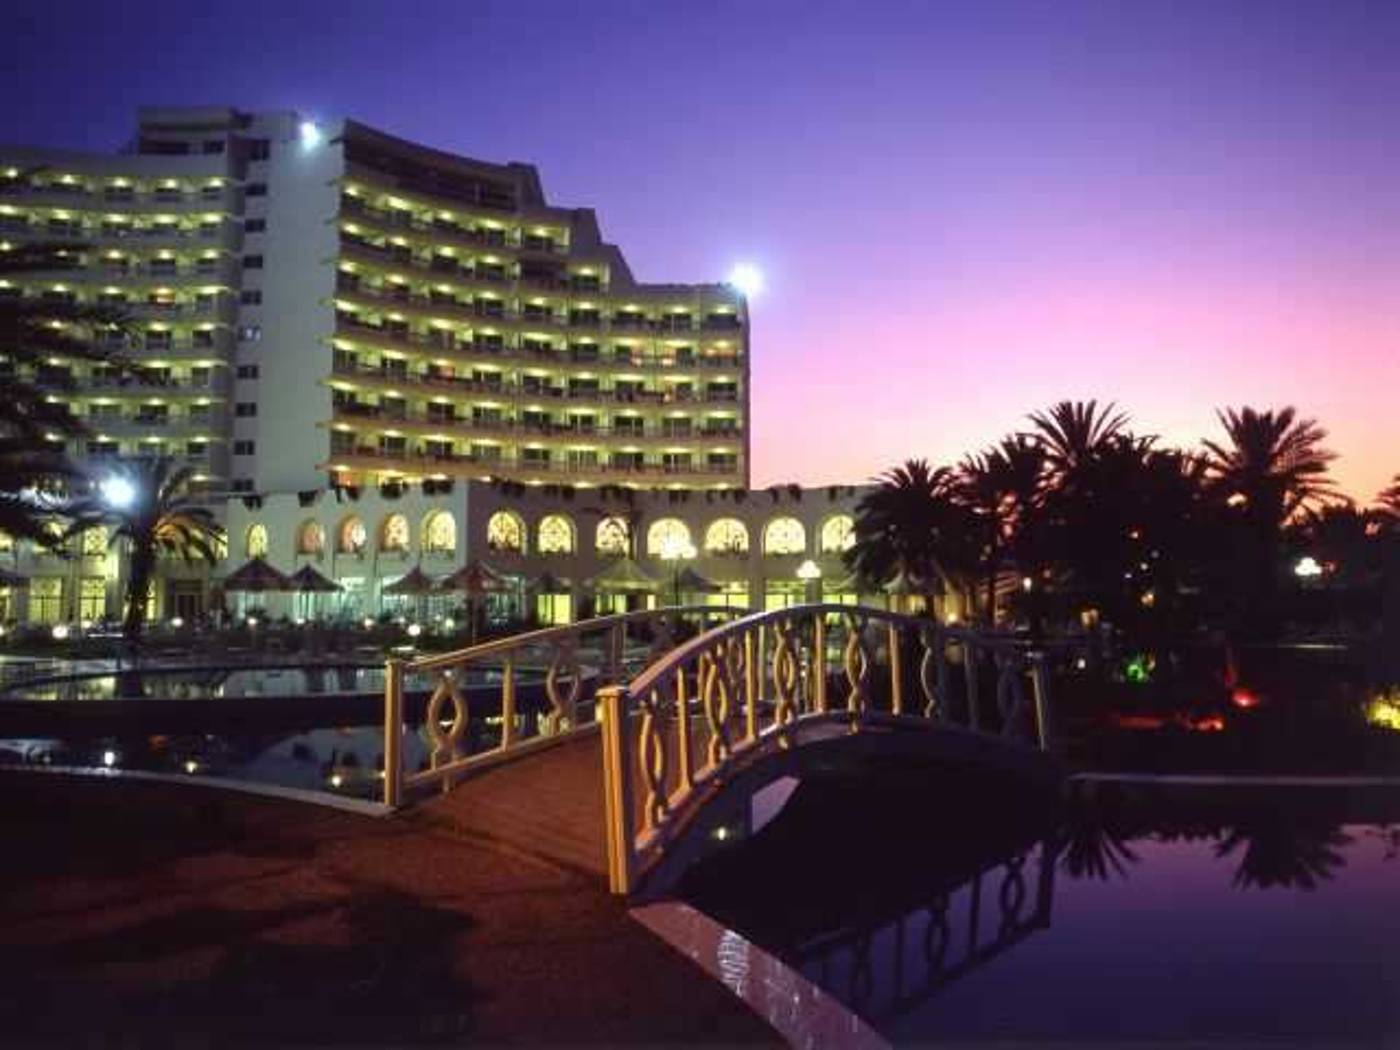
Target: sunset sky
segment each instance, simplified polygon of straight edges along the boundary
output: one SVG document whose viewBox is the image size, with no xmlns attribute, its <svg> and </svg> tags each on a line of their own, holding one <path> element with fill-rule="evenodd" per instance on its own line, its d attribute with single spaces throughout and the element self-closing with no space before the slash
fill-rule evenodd
<svg viewBox="0 0 1400 1050">
<path fill-rule="evenodd" d="M 1328 427 L 1343 488 L 1369 499 L 1400 467 L 1400 4 L 1290 3 L 767 3 L 756 0 L 387 3 L 237 2 L 206 18 L 199 4 L 20 2 L 11 8 L 0 139 L 25 144 L 113 149 L 129 135 L 138 104 L 224 104 L 351 116 L 410 139 L 479 157 L 536 163 L 553 202 L 593 207 L 642 280 L 714 281 L 745 260 L 765 270 L 769 290 L 753 304 L 755 483 L 858 481 L 911 454 L 950 461 L 1020 425 L 1025 413 L 1063 397 L 1119 400 L 1142 430 L 1185 444 L 1216 433 L 1215 406 L 1293 404 Z"/>
</svg>

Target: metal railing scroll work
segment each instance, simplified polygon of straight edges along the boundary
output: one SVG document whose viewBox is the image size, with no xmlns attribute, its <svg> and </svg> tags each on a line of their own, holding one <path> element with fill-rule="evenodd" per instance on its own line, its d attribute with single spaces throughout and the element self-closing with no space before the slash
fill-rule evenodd
<svg viewBox="0 0 1400 1050">
<path fill-rule="evenodd" d="M 757 760 L 849 736 L 870 737 L 869 743 L 894 746 L 911 731 L 942 733 L 965 751 L 1043 752 L 1052 750 L 1050 680 L 1044 653 L 1021 641 L 873 608 L 815 603 L 755 614 L 721 625 L 674 648 L 627 683 L 598 690 L 602 722 L 609 881 L 614 893 L 633 893 L 706 800 Z"/>
<path fill-rule="evenodd" d="M 410 660 L 392 659 L 386 662 L 385 695 L 384 803 L 400 808 L 427 788 L 451 789 L 463 776 L 597 729 L 596 700 L 601 687 L 619 682 L 673 648 L 680 638 L 697 635 L 744 612 L 720 607 L 701 606 L 664 608 L 602 617 L 487 641 L 462 650 Z M 420 734 L 424 756 L 415 770 L 407 768 L 405 743 L 409 732 Z"/>
</svg>

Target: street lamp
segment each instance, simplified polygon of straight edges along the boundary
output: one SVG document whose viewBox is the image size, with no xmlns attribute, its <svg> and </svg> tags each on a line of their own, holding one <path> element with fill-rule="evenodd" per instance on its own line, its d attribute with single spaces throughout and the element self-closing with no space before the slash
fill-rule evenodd
<svg viewBox="0 0 1400 1050">
<path fill-rule="evenodd" d="M 810 604 L 818 601 L 820 597 L 813 597 L 823 573 L 820 567 L 813 559 L 805 559 L 796 570 L 796 575 L 804 584 L 804 602 Z"/>
<path fill-rule="evenodd" d="M 137 495 L 136 487 L 131 480 L 123 476 L 114 474 L 100 482 L 99 489 L 102 499 L 112 508 L 116 510 L 124 510 L 130 507 L 135 500 Z"/>
<path fill-rule="evenodd" d="M 673 580 L 673 606 L 680 606 L 679 577 L 681 561 L 696 558 L 698 551 L 688 539 L 675 535 L 667 535 L 662 540 L 658 554 L 662 561 L 672 564 Z"/>
<path fill-rule="evenodd" d="M 726 282 L 747 298 L 753 298 L 763 290 L 764 282 L 763 274 L 758 267 L 750 263 L 740 263 L 733 267 Z"/>
</svg>

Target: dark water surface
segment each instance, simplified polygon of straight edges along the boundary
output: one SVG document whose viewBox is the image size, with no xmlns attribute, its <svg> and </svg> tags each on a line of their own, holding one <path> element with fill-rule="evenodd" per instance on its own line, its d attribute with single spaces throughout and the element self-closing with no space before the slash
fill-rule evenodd
<svg viewBox="0 0 1400 1050">
<path fill-rule="evenodd" d="M 1185 792 L 1103 786 L 1094 797 L 1054 806 L 977 777 L 884 772 L 861 782 L 802 783 L 777 819 L 736 848 L 714 855 L 690 873 L 681 896 L 827 990 L 896 1043 L 1114 1044 L 1160 1040 L 1182 1045 L 1400 1045 L 1400 822 L 1400 791 L 1217 787 Z"/>
</svg>

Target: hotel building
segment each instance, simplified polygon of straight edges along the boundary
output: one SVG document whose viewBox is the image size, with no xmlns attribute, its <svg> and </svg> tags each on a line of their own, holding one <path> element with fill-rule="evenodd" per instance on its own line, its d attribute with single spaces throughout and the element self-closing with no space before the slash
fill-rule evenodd
<svg viewBox="0 0 1400 1050">
<path fill-rule="evenodd" d="M 744 298 L 729 285 L 658 285 L 636 282 L 619 249 L 603 240 L 593 212 L 548 205 L 533 166 L 475 161 L 406 142 L 351 121 L 316 125 L 292 113 L 246 114 L 230 109 L 143 109 L 131 148 L 114 155 L 0 148 L 0 236 L 9 244 L 37 241 L 81 244 L 73 270 L 11 278 L 0 292 L 119 306 L 132 319 L 134 330 L 110 335 L 149 371 L 136 383 L 105 368 L 55 360 L 41 376 L 88 424 L 91 432 L 72 449 L 81 458 L 168 453 L 190 461 L 213 492 L 275 492 L 400 480 L 505 477 L 530 483 L 685 488 L 748 487 L 748 319 Z"/>
<path fill-rule="evenodd" d="M 749 319 L 745 297 L 730 284 L 647 284 L 636 281 L 619 248 L 604 241 L 593 211 L 549 205 L 532 165 L 486 163 L 416 145 L 351 121 L 312 123 L 291 112 L 249 114 L 226 108 L 143 109 L 130 146 L 114 155 L 0 147 L 0 244 L 46 243 L 72 246 L 72 267 L 49 273 L 9 274 L 0 294 L 114 306 L 131 322 L 103 337 L 143 367 L 139 374 L 55 357 L 35 377 L 87 424 L 70 451 L 96 471 L 112 457 L 168 455 L 190 465 L 229 527 L 230 556 L 211 582 L 257 554 L 286 569 L 324 556 L 350 594 L 346 611 L 374 611 L 382 583 L 405 571 L 404 558 L 427 565 L 484 557 L 521 578 L 567 569 L 571 608 L 598 559 L 616 558 L 616 501 L 624 497 L 649 507 L 635 543 L 642 563 L 657 558 L 656 526 L 685 539 L 729 595 L 744 604 L 793 590 L 792 560 L 835 553 L 849 538 L 850 490 L 815 501 L 771 531 L 755 510 L 771 497 L 757 493 L 741 514 L 749 485 Z M 95 618 L 118 610 L 121 568 L 95 539 L 69 562 L 12 548 L 6 562 L 32 580 L 8 612 L 46 621 Z M 207 604 L 210 575 L 169 565 L 152 611 L 156 616 L 191 615 Z M 341 499 L 367 502 L 362 514 L 339 506 Z M 736 512 L 719 514 L 715 502 L 727 498 Z M 412 498 L 410 515 L 390 504 Z"/>
</svg>

